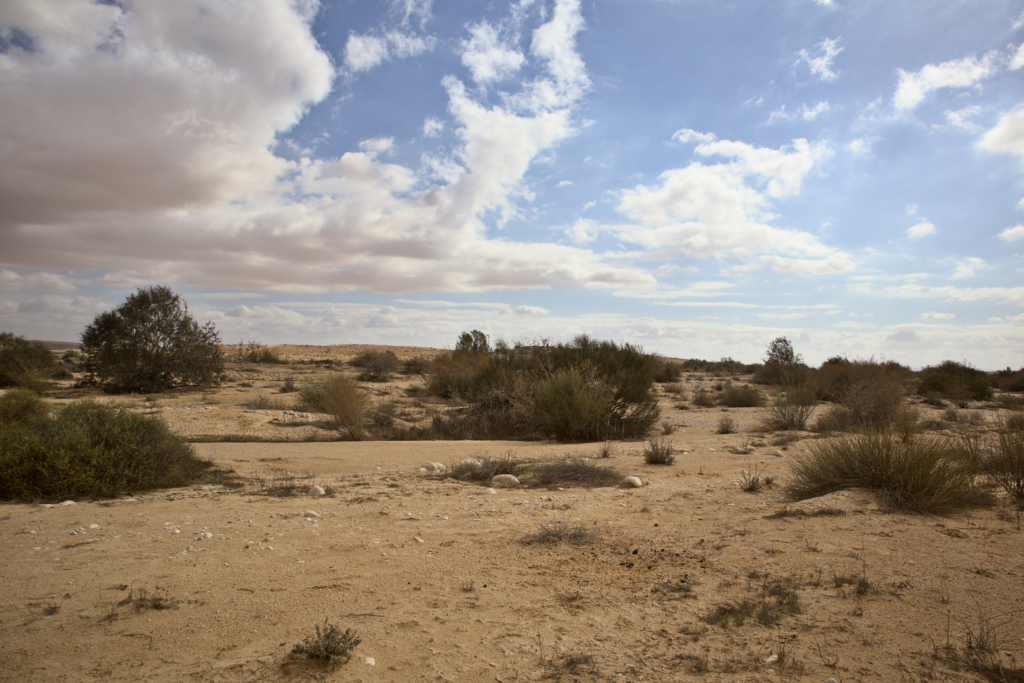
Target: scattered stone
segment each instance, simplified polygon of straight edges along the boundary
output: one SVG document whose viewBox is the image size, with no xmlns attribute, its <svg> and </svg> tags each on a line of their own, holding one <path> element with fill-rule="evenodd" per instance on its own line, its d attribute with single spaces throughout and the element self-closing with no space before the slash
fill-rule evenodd
<svg viewBox="0 0 1024 683">
<path fill-rule="evenodd" d="M 765 662 L 766 663 L 771 664 L 776 662 L 780 659 L 779 658 L 777 654 L 773 654 L 768 657 L 764 660 Z"/>
<path fill-rule="evenodd" d="M 625 488 L 640 488 L 643 484 L 640 478 L 633 476 L 627 476 L 621 481 L 621 486 Z"/>
<path fill-rule="evenodd" d="M 830 678 L 826 680 L 822 683 L 837 683 L 836 679 L 834 678 Z"/>
<path fill-rule="evenodd" d="M 444 472 L 446 468 L 442 463 L 440 463 L 429 461 L 427 461 L 422 464 L 421 469 L 427 472 Z"/>
<path fill-rule="evenodd" d="M 313 485 L 308 491 L 308 495 L 312 497 L 319 497 L 325 495 L 325 490 L 321 487 L 317 485 Z"/>
<path fill-rule="evenodd" d="M 756 449 L 752 446 L 749 445 L 745 446 L 734 446 L 729 449 L 732 453 L 741 455 L 753 453 Z"/>
<path fill-rule="evenodd" d="M 488 488 L 483 491 L 484 494 L 488 494 L 488 495 L 497 493 L 495 489 L 493 488 Z"/>
<path fill-rule="evenodd" d="M 100 527 L 98 524 L 92 523 L 94 524 L 90 524 L 88 528 L 91 529 L 100 529 Z"/>
<path fill-rule="evenodd" d="M 76 505 L 75 501 L 67 500 L 62 502 L 58 505 L 63 506 L 71 506 Z"/>
<path fill-rule="evenodd" d="M 319 518 L 321 515 L 316 512 L 312 510 L 307 510 L 302 513 L 302 517 L 311 518 Z"/>
<path fill-rule="evenodd" d="M 776 450 L 773 455 L 784 458 L 785 454 L 780 450 Z"/>
<path fill-rule="evenodd" d="M 491 483 L 495 486 L 505 488 L 519 485 L 520 481 L 514 475 L 508 474 L 500 474 L 491 478 Z"/>
<path fill-rule="evenodd" d="M 365 663 L 370 666 L 375 666 L 376 663 L 375 658 L 371 657 L 366 657 L 365 659 Z"/>
<path fill-rule="evenodd" d="M 425 543 L 425 541 L 421 538 L 417 536 L 413 539 L 418 543 Z"/>
</svg>

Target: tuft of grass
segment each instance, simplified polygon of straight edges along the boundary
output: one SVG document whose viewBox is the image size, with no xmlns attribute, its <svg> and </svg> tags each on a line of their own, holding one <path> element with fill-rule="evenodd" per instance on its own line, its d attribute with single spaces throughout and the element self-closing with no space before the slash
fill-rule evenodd
<svg viewBox="0 0 1024 683">
<path fill-rule="evenodd" d="M 809 498 L 852 487 L 868 488 L 882 494 L 887 503 L 895 508 L 929 512 L 962 507 L 978 500 L 974 467 L 957 456 L 946 440 L 920 437 L 904 440 L 891 433 L 871 432 L 850 437 L 818 440 L 811 444 L 809 450 L 790 461 L 792 493 L 799 498 Z"/>
<path fill-rule="evenodd" d="M 575 457 L 560 461 L 534 465 L 530 470 L 530 485 L 545 486 L 568 485 L 575 486 L 614 486 L 621 480 L 623 475 L 612 467 L 599 465 L 585 458 Z"/>
<path fill-rule="evenodd" d="M 306 637 L 302 643 L 296 644 L 291 653 L 326 662 L 347 661 L 351 658 L 351 652 L 361 643 L 361 639 L 350 628 L 342 632 L 339 626 L 330 624 L 329 620 L 325 618 L 323 630 L 318 624 L 315 628 L 315 633 Z"/>
<path fill-rule="evenodd" d="M 662 465 L 672 465 L 675 461 L 675 457 L 670 441 L 663 439 L 651 439 L 644 448 L 643 453 L 644 460 L 647 464 Z"/>
<path fill-rule="evenodd" d="M 523 540 L 527 543 L 557 543 L 563 541 L 576 545 L 593 544 L 597 539 L 597 535 L 585 527 L 581 521 L 572 523 L 563 518 L 555 518 L 549 521 L 537 523 L 535 533 L 527 535 Z"/>
<path fill-rule="evenodd" d="M 767 468 L 767 465 L 760 469 L 755 465 L 748 465 L 748 469 L 744 470 L 741 477 L 740 485 L 742 490 L 749 493 L 754 493 L 758 492 L 763 488 L 771 485 L 772 478 L 764 476 L 764 472 Z"/>
<path fill-rule="evenodd" d="M 294 378 L 289 377 L 284 380 L 281 386 L 278 391 L 278 393 L 293 393 L 298 391 Z"/>
<path fill-rule="evenodd" d="M 729 416 L 727 415 L 720 418 L 718 425 L 717 432 L 719 434 L 730 434 L 736 432 L 736 426 L 734 420 Z"/>
<path fill-rule="evenodd" d="M 1018 507 L 1024 506 L 1024 414 L 1017 413 L 1000 419 L 997 423 L 999 448 L 996 453 L 986 458 L 984 462 L 984 468 L 998 485 L 1017 503 Z"/>
<path fill-rule="evenodd" d="M 281 399 L 264 396 L 262 393 L 258 393 L 256 397 L 246 401 L 243 405 L 245 408 L 253 410 L 287 410 L 293 408 L 290 404 Z"/>
<path fill-rule="evenodd" d="M 806 430 L 808 420 L 813 412 L 816 402 L 813 389 L 805 387 L 791 387 L 785 393 L 774 400 L 762 422 L 762 428 L 766 431 L 802 431 Z"/>
<path fill-rule="evenodd" d="M 353 381 L 340 374 L 330 374 L 325 376 L 307 381 L 300 390 L 300 401 L 310 411 L 326 415 L 334 428 L 351 439 L 355 440 L 363 437 L 363 414 L 366 403 L 366 395 Z"/>
</svg>

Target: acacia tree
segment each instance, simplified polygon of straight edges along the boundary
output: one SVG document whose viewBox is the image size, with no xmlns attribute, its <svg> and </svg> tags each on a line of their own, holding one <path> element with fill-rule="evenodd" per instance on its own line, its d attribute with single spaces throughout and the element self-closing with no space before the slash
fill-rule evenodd
<svg viewBox="0 0 1024 683">
<path fill-rule="evenodd" d="M 766 351 L 765 364 L 776 363 L 785 366 L 795 366 L 803 361 L 802 356 L 796 354 L 791 343 L 785 336 L 774 339 L 768 346 Z"/>
<path fill-rule="evenodd" d="M 99 314 L 82 334 L 82 351 L 86 357 L 84 365 L 93 380 L 113 392 L 153 393 L 180 385 L 210 383 L 223 371 L 223 358 L 218 334 L 212 322 L 199 325 L 189 313 L 185 301 L 166 286 L 153 286 L 139 289 L 118 308 Z"/>
<path fill-rule="evenodd" d="M 490 353 L 490 348 L 488 336 L 480 330 L 475 329 L 470 332 L 462 332 L 455 347 L 455 352 L 478 353 Z"/>
</svg>

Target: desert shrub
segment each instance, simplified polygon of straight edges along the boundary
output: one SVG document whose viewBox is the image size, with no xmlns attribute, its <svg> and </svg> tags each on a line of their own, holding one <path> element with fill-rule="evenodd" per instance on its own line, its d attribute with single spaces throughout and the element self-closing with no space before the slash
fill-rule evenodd
<svg viewBox="0 0 1024 683">
<path fill-rule="evenodd" d="M 664 384 L 678 381 L 682 373 L 682 367 L 679 363 L 662 359 L 658 359 L 658 367 L 653 381 Z"/>
<path fill-rule="evenodd" d="M 430 367 L 430 360 L 421 355 L 408 358 L 402 363 L 401 373 L 405 375 L 421 375 L 426 373 Z"/>
<path fill-rule="evenodd" d="M 487 482 L 495 476 L 506 474 L 519 477 L 523 471 L 524 464 L 516 459 L 514 452 L 510 451 L 501 457 L 495 458 L 487 456 L 467 459 L 459 463 L 454 464 L 444 472 L 444 476 L 465 481 Z"/>
<path fill-rule="evenodd" d="M 162 285 L 139 289 L 117 308 L 98 315 L 82 334 L 82 350 L 86 357 L 85 367 L 93 381 L 103 384 L 109 391 L 150 393 L 185 384 L 209 384 L 224 370 L 219 337 L 212 322 L 200 326 L 188 312 L 187 306 L 180 296 Z"/>
<path fill-rule="evenodd" d="M 801 431 L 805 430 L 816 403 L 813 390 L 805 387 L 792 387 L 782 395 L 778 396 L 773 402 L 762 422 L 762 428 L 768 431 L 785 431 L 794 430 Z"/>
<path fill-rule="evenodd" d="M 323 631 L 318 624 L 315 628 L 315 635 L 308 635 L 302 643 L 294 645 L 292 654 L 304 655 L 312 659 L 331 662 L 339 660 L 346 661 L 350 658 L 352 650 L 361 643 L 361 639 L 350 629 L 346 629 L 343 633 L 338 625 L 333 625 L 325 618 Z"/>
<path fill-rule="evenodd" d="M 556 543 L 564 540 L 575 545 L 582 545 L 594 543 L 597 539 L 597 535 L 591 531 L 581 522 L 570 522 L 563 518 L 555 518 L 550 521 L 537 523 L 535 533 L 527 535 L 523 541 L 527 543 Z"/>
<path fill-rule="evenodd" d="M 279 393 L 293 393 L 299 390 L 297 386 L 296 386 L 294 378 L 288 378 L 285 379 L 279 389 Z"/>
<path fill-rule="evenodd" d="M 730 407 L 758 407 L 763 405 L 763 399 L 759 390 L 752 386 L 748 386 L 730 385 L 723 390 L 718 398 L 719 404 Z"/>
<path fill-rule="evenodd" d="M 430 371 L 427 387 L 431 393 L 445 398 L 473 398 L 482 393 L 482 382 L 478 376 L 491 362 L 490 356 L 483 354 L 452 351 L 440 354 L 431 362 Z"/>
<path fill-rule="evenodd" d="M 18 387 L 40 392 L 49 386 L 49 380 L 58 369 L 58 364 L 52 353 L 41 343 L 36 341 L 29 342 L 22 337 L 3 331 L 0 335 L 0 387 Z"/>
<path fill-rule="evenodd" d="M 701 407 L 712 407 L 716 405 L 717 401 L 717 397 L 704 386 L 698 386 L 693 392 L 692 398 L 691 402 L 695 405 Z"/>
<path fill-rule="evenodd" d="M 966 505 L 977 498 L 974 466 L 959 458 L 946 440 L 920 437 L 904 440 L 893 434 L 881 432 L 870 432 L 844 438 L 823 439 L 811 443 L 808 450 L 790 461 L 791 479 L 791 493 L 800 498 L 810 498 L 853 487 L 862 487 L 880 492 L 887 503 L 897 508 L 927 512 L 935 512 Z"/>
<path fill-rule="evenodd" d="M 28 426 L 43 424 L 50 418 L 50 407 L 37 394 L 30 390 L 19 388 L 7 390 L 0 398 L 0 429 L 7 427 L 13 428 L 19 425 Z"/>
<path fill-rule="evenodd" d="M 238 345 L 236 355 L 236 361 L 240 362 L 262 364 L 280 364 L 284 362 L 274 351 L 256 341 L 251 341 L 246 344 L 241 342 Z"/>
<path fill-rule="evenodd" d="M 736 426 L 734 420 L 729 416 L 722 416 L 719 421 L 717 431 L 718 434 L 730 434 L 736 432 Z"/>
<path fill-rule="evenodd" d="M 886 385 L 898 390 L 900 394 L 904 393 L 903 386 L 911 379 L 913 374 L 909 368 L 892 361 L 879 362 L 872 359 L 851 361 L 843 357 L 832 357 L 809 375 L 807 383 L 813 389 L 818 400 L 843 404 L 849 392 L 871 385 Z"/>
<path fill-rule="evenodd" d="M 1024 415 L 1017 413 L 1001 419 L 998 423 L 998 451 L 985 459 L 985 468 L 999 486 L 1020 505 L 1024 505 Z"/>
<path fill-rule="evenodd" d="M 608 466 L 597 465 L 588 459 L 580 457 L 574 457 L 555 462 L 539 463 L 530 468 L 529 484 L 536 486 L 557 486 L 561 485 L 578 486 L 612 486 L 620 482 L 622 478 L 622 474 L 613 468 Z"/>
<path fill-rule="evenodd" d="M 366 403 L 366 395 L 352 380 L 340 374 L 332 374 L 307 381 L 300 390 L 300 400 L 307 410 L 328 416 L 333 427 L 351 439 L 360 439 L 363 434 L 363 414 Z"/>
<path fill-rule="evenodd" d="M 646 445 L 642 454 L 646 464 L 665 465 L 669 465 L 675 463 L 675 457 L 670 441 L 663 439 L 652 439 Z"/>
<path fill-rule="evenodd" d="M 573 442 L 600 440 L 608 435 L 611 413 L 612 389 L 599 379 L 584 371 L 565 369 L 538 383 L 535 390 L 533 405 L 538 425 L 543 432 L 560 441 Z"/>
<path fill-rule="evenodd" d="M 936 395 L 951 401 L 960 408 L 967 408 L 971 400 L 978 401 L 991 399 L 993 392 L 987 374 L 966 363 L 947 360 L 934 367 L 928 366 L 921 371 L 917 392 L 922 395 Z"/>
<path fill-rule="evenodd" d="M 833 405 L 820 416 L 815 425 L 816 431 L 888 430 L 905 421 L 909 414 L 904 405 L 904 389 L 902 383 L 882 376 L 875 381 L 861 380 L 831 395 L 836 397 L 838 405 Z"/>
<path fill-rule="evenodd" d="M 1024 392 L 1024 367 L 1014 372 L 1009 367 L 996 373 L 994 384 L 1003 391 L 1012 392 Z"/>
<path fill-rule="evenodd" d="M 392 378 L 393 373 L 397 371 L 400 364 L 396 355 L 390 350 L 383 351 L 371 351 L 360 355 L 350 361 L 351 366 L 364 369 L 358 376 L 359 381 L 380 382 L 389 382 Z"/>
<path fill-rule="evenodd" d="M 159 417 L 136 413 L 122 407 L 114 407 L 89 401 L 76 401 L 58 410 L 52 418 L 42 416 L 38 409 L 29 412 L 24 421 L 7 424 L 0 432 L 0 498 L 16 498 L 20 499 L 88 497 L 101 498 L 112 497 L 127 492 L 188 485 L 201 475 L 208 465 L 197 457 L 189 444 L 171 432 Z"/>
<path fill-rule="evenodd" d="M 764 363 L 754 371 L 753 381 L 759 385 L 796 386 L 804 382 L 809 372 L 809 368 L 803 362 L 801 355 L 795 352 L 791 343 L 786 337 L 778 337 L 767 345 Z"/>
<path fill-rule="evenodd" d="M 488 354 L 491 350 L 488 336 L 480 330 L 475 329 L 470 332 L 462 332 L 455 346 L 455 351 L 459 352 L 477 354 Z"/>
</svg>

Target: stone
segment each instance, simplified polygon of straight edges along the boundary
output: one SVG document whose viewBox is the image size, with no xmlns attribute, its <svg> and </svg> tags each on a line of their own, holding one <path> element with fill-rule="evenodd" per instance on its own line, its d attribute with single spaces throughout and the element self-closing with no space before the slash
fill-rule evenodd
<svg viewBox="0 0 1024 683">
<path fill-rule="evenodd" d="M 488 494 L 488 495 L 497 493 L 495 489 L 493 488 L 488 488 L 483 491 L 484 494 Z"/>
<path fill-rule="evenodd" d="M 308 495 L 312 497 L 319 497 L 325 495 L 325 490 L 321 487 L 317 485 L 313 485 L 308 491 Z"/>
<path fill-rule="evenodd" d="M 421 465 L 421 469 L 430 472 L 434 472 L 438 471 L 437 468 L 437 463 L 432 462 L 430 461 L 426 461 Z"/>
<path fill-rule="evenodd" d="M 640 488 L 643 484 L 640 478 L 633 476 L 627 476 L 621 481 L 621 486 L 625 488 Z"/>
<path fill-rule="evenodd" d="M 316 512 L 312 510 L 307 510 L 302 513 L 302 517 L 311 518 L 319 518 L 321 515 Z"/>
<path fill-rule="evenodd" d="M 769 664 L 777 662 L 779 658 L 777 654 L 773 654 L 766 658 L 764 661 Z"/>
<path fill-rule="evenodd" d="M 67 500 L 62 502 L 58 505 L 63 506 L 72 506 L 76 504 L 75 502 L 70 500 Z"/>
<path fill-rule="evenodd" d="M 837 683 L 836 679 L 834 678 L 830 678 L 826 680 L 822 683 Z"/>
<path fill-rule="evenodd" d="M 518 478 L 510 474 L 500 474 L 491 478 L 491 484 L 495 486 L 504 488 L 508 487 L 517 486 L 521 483 Z"/>
<path fill-rule="evenodd" d="M 371 657 L 366 657 L 365 659 L 365 663 L 370 666 L 375 666 L 376 663 L 375 658 Z"/>
</svg>

